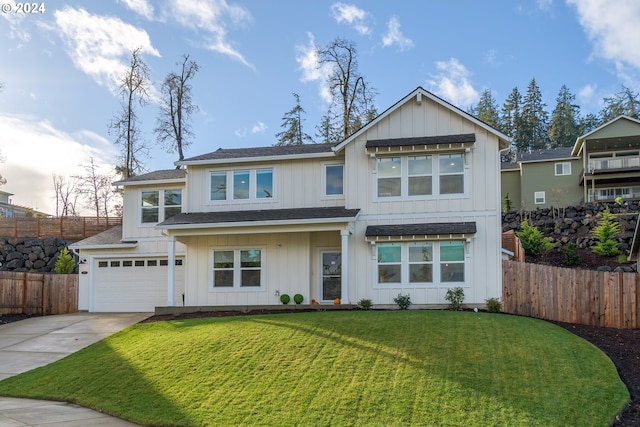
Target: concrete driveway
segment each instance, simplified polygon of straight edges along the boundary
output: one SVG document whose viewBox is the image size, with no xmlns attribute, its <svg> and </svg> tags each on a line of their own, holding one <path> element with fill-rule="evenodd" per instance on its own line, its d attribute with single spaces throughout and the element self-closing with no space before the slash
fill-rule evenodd
<svg viewBox="0 0 640 427">
<path fill-rule="evenodd" d="M 0 380 L 51 363 L 144 319 L 150 317 L 152 313 L 76 313 L 72 314 L 36 317 L 0 326 Z M 64 403 L 0 397 L 0 427 L 43 426 L 131 426 L 135 425 L 80 406 Z"/>
</svg>

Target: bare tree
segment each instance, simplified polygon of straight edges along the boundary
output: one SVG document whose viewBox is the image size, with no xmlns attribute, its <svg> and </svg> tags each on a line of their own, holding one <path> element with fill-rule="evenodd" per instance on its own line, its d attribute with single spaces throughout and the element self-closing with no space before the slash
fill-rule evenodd
<svg viewBox="0 0 640 427">
<path fill-rule="evenodd" d="M 150 85 L 148 67 L 141 57 L 141 48 L 136 48 L 131 55 L 129 67 L 123 76 L 119 87 L 122 111 L 112 119 L 109 125 L 109 132 L 115 134 L 116 142 L 122 149 L 122 163 L 115 168 L 126 179 L 144 169 L 140 157 L 147 155 L 147 148 L 141 138 L 139 127 L 139 121 L 136 111 L 136 106 L 145 106 L 149 99 L 148 89 Z"/>
<path fill-rule="evenodd" d="M 115 175 L 101 173 L 99 167 L 91 156 L 89 164 L 84 166 L 85 175 L 76 177 L 79 183 L 79 191 L 84 198 L 87 207 L 93 210 L 97 218 L 102 217 L 108 218 L 111 213 L 115 211 L 115 204 L 121 196 L 121 195 L 112 188 L 111 184 L 115 179 Z"/>
<path fill-rule="evenodd" d="M 0 186 L 6 184 L 7 180 L 0 174 Z M 0 163 L 4 163 L 6 160 L 2 155 L 0 150 Z"/>
<path fill-rule="evenodd" d="M 195 61 L 189 60 L 189 55 L 184 54 L 180 74 L 171 72 L 166 76 L 161 88 L 163 98 L 160 105 L 160 113 L 157 120 L 157 125 L 154 131 L 159 141 L 169 153 L 177 152 L 179 161 L 184 159 L 183 149 L 191 143 L 189 139 L 192 135 L 190 124 L 190 115 L 199 109 L 193 103 L 191 97 L 191 87 L 189 82 L 199 70 L 199 66 Z"/>
<path fill-rule="evenodd" d="M 341 113 L 339 124 L 341 138 L 345 138 L 354 132 L 370 117 L 375 117 L 375 110 L 372 105 L 376 92 L 358 71 L 357 51 L 355 43 L 338 37 L 331 42 L 325 47 L 317 47 L 318 60 L 319 66 L 331 65 L 332 70 L 326 79 L 333 98 L 332 105 L 338 106 Z"/>
<path fill-rule="evenodd" d="M 53 174 L 53 183 L 55 192 L 56 204 L 56 217 L 65 216 L 73 216 L 77 215 L 76 207 L 78 198 L 81 194 L 78 190 L 78 184 L 75 178 L 68 179 L 63 176 Z"/>
</svg>

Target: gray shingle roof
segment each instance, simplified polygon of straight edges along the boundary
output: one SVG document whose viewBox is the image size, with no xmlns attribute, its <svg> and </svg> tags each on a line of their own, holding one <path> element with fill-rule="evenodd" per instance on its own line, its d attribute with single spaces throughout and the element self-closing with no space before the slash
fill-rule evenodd
<svg viewBox="0 0 640 427">
<path fill-rule="evenodd" d="M 221 148 L 213 152 L 185 159 L 184 162 L 189 162 L 207 160 L 235 159 L 261 157 L 308 154 L 325 153 L 330 153 L 335 144 L 304 144 L 300 145 L 276 146 L 247 148 L 225 149 Z"/>
<path fill-rule="evenodd" d="M 170 169 L 166 170 L 159 170 L 136 176 L 131 177 L 127 179 L 115 182 L 114 185 L 119 185 L 138 182 L 147 181 L 182 179 L 186 178 L 186 172 L 182 169 Z"/>
<path fill-rule="evenodd" d="M 131 244 L 136 242 L 130 241 L 122 241 L 122 226 L 118 225 L 111 228 L 107 230 L 74 243 L 70 246 L 74 247 L 97 246 L 110 245 Z"/>
<path fill-rule="evenodd" d="M 540 150 L 535 150 L 530 153 L 517 153 L 517 162 L 523 162 L 542 161 L 547 160 L 566 159 L 572 157 L 571 155 L 572 147 L 563 147 L 563 148 Z"/>
<path fill-rule="evenodd" d="M 373 226 L 368 226 L 365 233 L 366 237 L 375 236 L 395 236 L 418 235 L 467 234 L 477 233 L 476 222 L 459 222 L 457 223 L 430 223 L 408 224 L 381 225 Z"/>
<path fill-rule="evenodd" d="M 213 225 L 221 223 L 248 222 L 273 221 L 304 220 L 342 218 L 354 218 L 359 214 L 360 209 L 346 209 L 343 207 L 315 207 L 310 208 L 273 209 L 263 210 L 236 211 L 220 212 L 184 213 L 179 214 L 172 217 L 159 224 L 160 227 L 169 227 L 179 225 L 196 225 L 209 224 Z"/>
<path fill-rule="evenodd" d="M 404 146 L 425 145 L 447 144 L 468 143 L 475 142 L 476 138 L 474 133 L 462 134 L 424 137 L 404 138 L 389 139 L 371 140 L 366 141 L 366 148 L 385 147 L 395 147 Z"/>
</svg>

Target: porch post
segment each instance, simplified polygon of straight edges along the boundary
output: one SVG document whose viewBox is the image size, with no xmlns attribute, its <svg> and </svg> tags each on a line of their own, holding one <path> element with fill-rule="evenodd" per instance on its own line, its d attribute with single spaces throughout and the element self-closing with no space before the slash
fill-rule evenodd
<svg viewBox="0 0 640 427">
<path fill-rule="evenodd" d="M 350 272 L 348 261 L 348 246 L 350 231 L 349 229 L 341 230 L 341 303 L 346 304 L 350 304 L 349 299 L 349 282 L 348 284 L 349 270 Z"/>
<path fill-rule="evenodd" d="M 174 236 L 168 236 L 168 275 L 167 298 L 167 306 L 175 306 L 175 245 L 176 240 Z"/>
</svg>

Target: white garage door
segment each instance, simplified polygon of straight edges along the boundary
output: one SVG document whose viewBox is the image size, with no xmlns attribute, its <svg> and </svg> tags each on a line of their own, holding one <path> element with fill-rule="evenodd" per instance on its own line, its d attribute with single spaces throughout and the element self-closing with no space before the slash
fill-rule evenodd
<svg viewBox="0 0 640 427">
<path fill-rule="evenodd" d="M 93 312 L 153 312 L 156 306 L 167 306 L 167 298 L 168 262 L 166 257 L 155 257 L 153 258 L 123 258 L 95 259 L 93 271 Z M 182 305 L 182 296 L 184 289 L 184 270 L 182 258 L 177 258 L 175 271 L 176 283 L 174 296 L 176 305 Z"/>
</svg>

